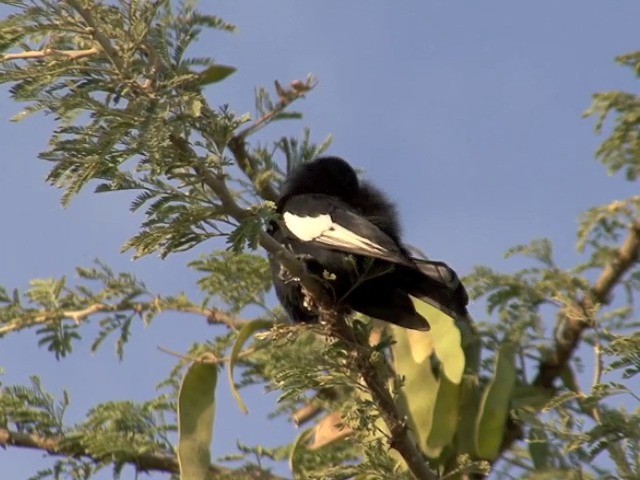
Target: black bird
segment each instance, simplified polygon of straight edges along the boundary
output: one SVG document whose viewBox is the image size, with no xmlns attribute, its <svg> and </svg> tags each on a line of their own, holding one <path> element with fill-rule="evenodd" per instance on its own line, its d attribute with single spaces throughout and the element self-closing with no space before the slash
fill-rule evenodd
<svg viewBox="0 0 640 480">
<path fill-rule="evenodd" d="M 360 180 L 352 167 L 343 159 L 336 157 L 323 157 L 302 165 L 292 172 L 286 180 L 276 205 L 277 213 L 282 214 L 282 222 L 272 221 L 267 232 L 305 263 L 308 271 L 324 279 L 338 306 L 407 328 L 426 331 L 430 328 L 427 320 L 416 312 L 410 295 L 427 302 L 449 315 L 466 315 L 467 293 L 455 272 L 444 263 L 413 258 L 401 241 L 396 209 L 383 193 L 368 182 Z M 275 259 L 270 258 L 275 289 L 280 302 L 293 321 L 302 322 L 317 322 L 318 314 L 303 291 L 299 279 L 293 278 Z"/>
</svg>

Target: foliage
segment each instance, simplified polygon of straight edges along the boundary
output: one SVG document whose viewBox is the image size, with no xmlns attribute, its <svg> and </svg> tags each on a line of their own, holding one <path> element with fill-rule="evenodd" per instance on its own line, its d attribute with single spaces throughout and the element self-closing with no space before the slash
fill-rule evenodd
<svg viewBox="0 0 640 480">
<path fill-rule="evenodd" d="M 52 163 L 47 181 L 61 190 L 64 205 L 90 185 L 98 193 L 123 191 L 132 196 L 131 209 L 144 216 L 138 232 L 122 246 L 137 258 L 154 252 L 163 257 L 204 244 L 214 252 L 187 265 L 198 273 L 203 299 L 197 302 L 182 294 L 161 296 L 150 293 L 144 283 L 128 273 L 116 273 L 100 262 L 89 268 L 77 268 L 74 278 L 34 279 L 25 293 L 0 287 L 0 337 L 33 328 L 38 342 L 58 359 L 75 353 L 75 345 L 89 336 L 93 351 L 112 340 L 121 359 L 136 321 L 149 325 L 157 315 L 169 311 L 199 315 L 212 324 L 224 325 L 209 342 L 195 343 L 160 386 L 165 393 L 147 402 L 116 401 L 96 405 L 76 424 L 67 423 L 68 393 L 56 400 L 34 376 L 30 385 L 4 386 L 0 400 L 0 445 L 35 448 L 51 453 L 51 467 L 35 473 L 33 478 L 89 478 L 108 467 L 117 478 L 126 464 L 141 472 L 179 473 L 175 444 L 178 422 L 183 433 L 179 449 L 198 452 L 196 464 L 181 456 L 183 471 L 206 471 L 210 452 L 201 450 L 211 439 L 217 365 L 225 365 L 238 400 L 243 388 L 257 384 L 279 392 L 280 402 L 273 416 L 293 417 L 303 425 L 322 415 L 295 440 L 276 448 L 238 444 L 238 455 L 219 460 L 240 462 L 238 468 L 209 464 L 208 478 L 277 478 L 268 466 L 288 460 L 293 476 L 301 478 L 482 478 L 490 471 L 498 478 L 598 478 L 608 474 L 621 478 L 640 478 L 640 399 L 632 386 L 640 369 L 633 299 L 640 286 L 637 261 L 640 242 L 640 196 L 622 199 L 588 209 L 580 219 L 576 244 L 585 261 L 569 269 L 555 263 L 552 244 L 543 238 L 508 250 L 506 257 L 523 257 L 524 267 L 508 275 L 480 265 L 465 281 L 473 298 L 483 299 L 494 322 L 475 324 L 468 318 L 451 318 L 435 313 L 431 335 L 379 328 L 357 317 L 315 326 L 285 325 L 281 312 L 268 306 L 269 266 L 260 247 L 282 255 L 264 234 L 265 223 L 274 217 L 274 201 L 283 173 L 325 151 L 331 139 L 314 144 L 307 129 L 299 138 L 280 138 L 269 144 L 254 143 L 252 135 L 276 121 L 302 118 L 290 106 L 314 89 L 313 78 L 256 91 L 256 116 L 238 115 L 226 104 L 213 106 L 203 91 L 231 78 L 235 67 L 187 55 L 203 29 L 231 32 L 235 27 L 217 17 L 199 13 L 191 2 L 121 0 L 109 2 L 31 0 L 6 2 L 14 13 L 0 22 L 0 82 L 11 85 L 11 98 L 26 105 L 16 121 L 38 112 L 55 116 L 56 126 L 42 159 Z M 596 94 L 587 115 L 597 116 L 596 132 L 611 131 L 596 154 L 611 173 L 623 172 L 628 180 L 636 181 L 640 167 L 640 100 L 633 93 L 609 92 Z M 597 375 L 587 390 L 575 380 L 590 347 Z M 194 418 L 175 414 L 179 397 L 183 414 L 196 405 L 206 419 L 189 438 Z M 640 52 L 617 58 L 640 76 Z M 622 288 L 627 296 L 612 303 L 611 292 Z M 248 311 L 261 312 L 257 319 L 243 320 Z M 191 377 L 203 374 L 207 382 L 194 382 Z M 186 368 L 188 373 L 181 389 L 180 377 Z M 553 332 L 544 326 L 555 317 Z"/>
</svg>

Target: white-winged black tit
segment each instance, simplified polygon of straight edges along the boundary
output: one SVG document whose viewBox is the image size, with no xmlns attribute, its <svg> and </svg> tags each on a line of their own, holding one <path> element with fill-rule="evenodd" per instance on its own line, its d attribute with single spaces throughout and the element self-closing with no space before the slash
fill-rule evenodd
<svg viewBox="0 0 640 480">
<path fill-rule="evenodd" d="M 343 159 L 336 157 L 321 157 L 298 167 L 287 177 L 276 205 L 277 213 L 281 215 L 281 221 L 272 221 L 267 231 L 286 248 L 290 249 L 305 265 L 308 272 L 323 278 L 336 305 L 347 311 L 354 311 L 410 329 L 429 330 L 429 320 L 417 313 L 411 295 L 452 316 L 467 314 L 468 295 L 455 272 L 444 263 L 413 258 L 402 242 L 396 208 L 378 188 L 360 179 L 353 168 Z M 318 313 L 304 291 L 299 279 L 292 278 L 276 260 L 271 258 L 271 267 L 276 294 L 287 314 L 294 322 L 317 322 Z"/>
</svg>

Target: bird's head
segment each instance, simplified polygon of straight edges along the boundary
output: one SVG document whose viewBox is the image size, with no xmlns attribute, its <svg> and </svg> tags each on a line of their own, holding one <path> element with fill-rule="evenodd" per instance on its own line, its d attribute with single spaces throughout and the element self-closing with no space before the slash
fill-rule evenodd
<svg viewBox="0 0 640 480">
<path fill-rule="evenodd" d="M 324 194 L 334 196 L 346 201 L 350 200 L 359 191 L 359 182 L 355 170 L 344 160 L 338 157 L 321 157 L 312 161 L 299 166 L 295 171 L 291 173 L 284 186 L 280 200 L 297 195 L 306 194 Z"/>
</svg>

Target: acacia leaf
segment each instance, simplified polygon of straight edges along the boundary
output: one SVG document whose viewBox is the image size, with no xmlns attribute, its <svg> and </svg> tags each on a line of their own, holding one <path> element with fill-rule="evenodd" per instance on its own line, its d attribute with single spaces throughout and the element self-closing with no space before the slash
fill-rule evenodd
<svg viewBox="0 0 640 480">
<path fill-rule="evenodd" d="M 476 432 L 476 451 L 481 459 L 493 460 L 499 455 L 510 407 L 511 396 L 516 382 L 516 368 L 515 364 L 516 344 L 510 342 L 506 342 L 501 345 L 497 354 L 495 371 L 494 376 L 485 389 L 480 407 Z"/>
<path fill-rule="evenodd" d="M 256 332 L 260 330 L 270 329 L 273 325 L 272 321 L 258 319 L 247 323 L 238 333 L 236 340 L 233 346 L 227 366 L 227 372 L 231 391 L 238 404 L 239 407 L 244 414 L 248 414 L 249 412 L 236 387 L 233 378 L 233 371 L 237 362 L 241 349 L 249 338 Z"/>
<path fill-rule="evenodd" d="M 224 65 L 212 65 L 204 70 L 198 74 L 198 78 L 197 82 L 199 86 L 203 86 L 219 82 L 223 80 L 235 72 L 237 68 L 233 67 Z"/>
<path fill-rule="evenodd" d="M 185 374 L 180 389 L 178 401 L 178 420 L 179 432 L 178 457 L 180 468 L 180 480 L 206 480 L 211 462 L 211 455 L 210 450 L 212 441 L 215 410 L 215 390 L 217 382 L 217 366 L 213 363 L 208 362 L 204 355 L 201 360 L 193 362 Z"/>
</svg>

